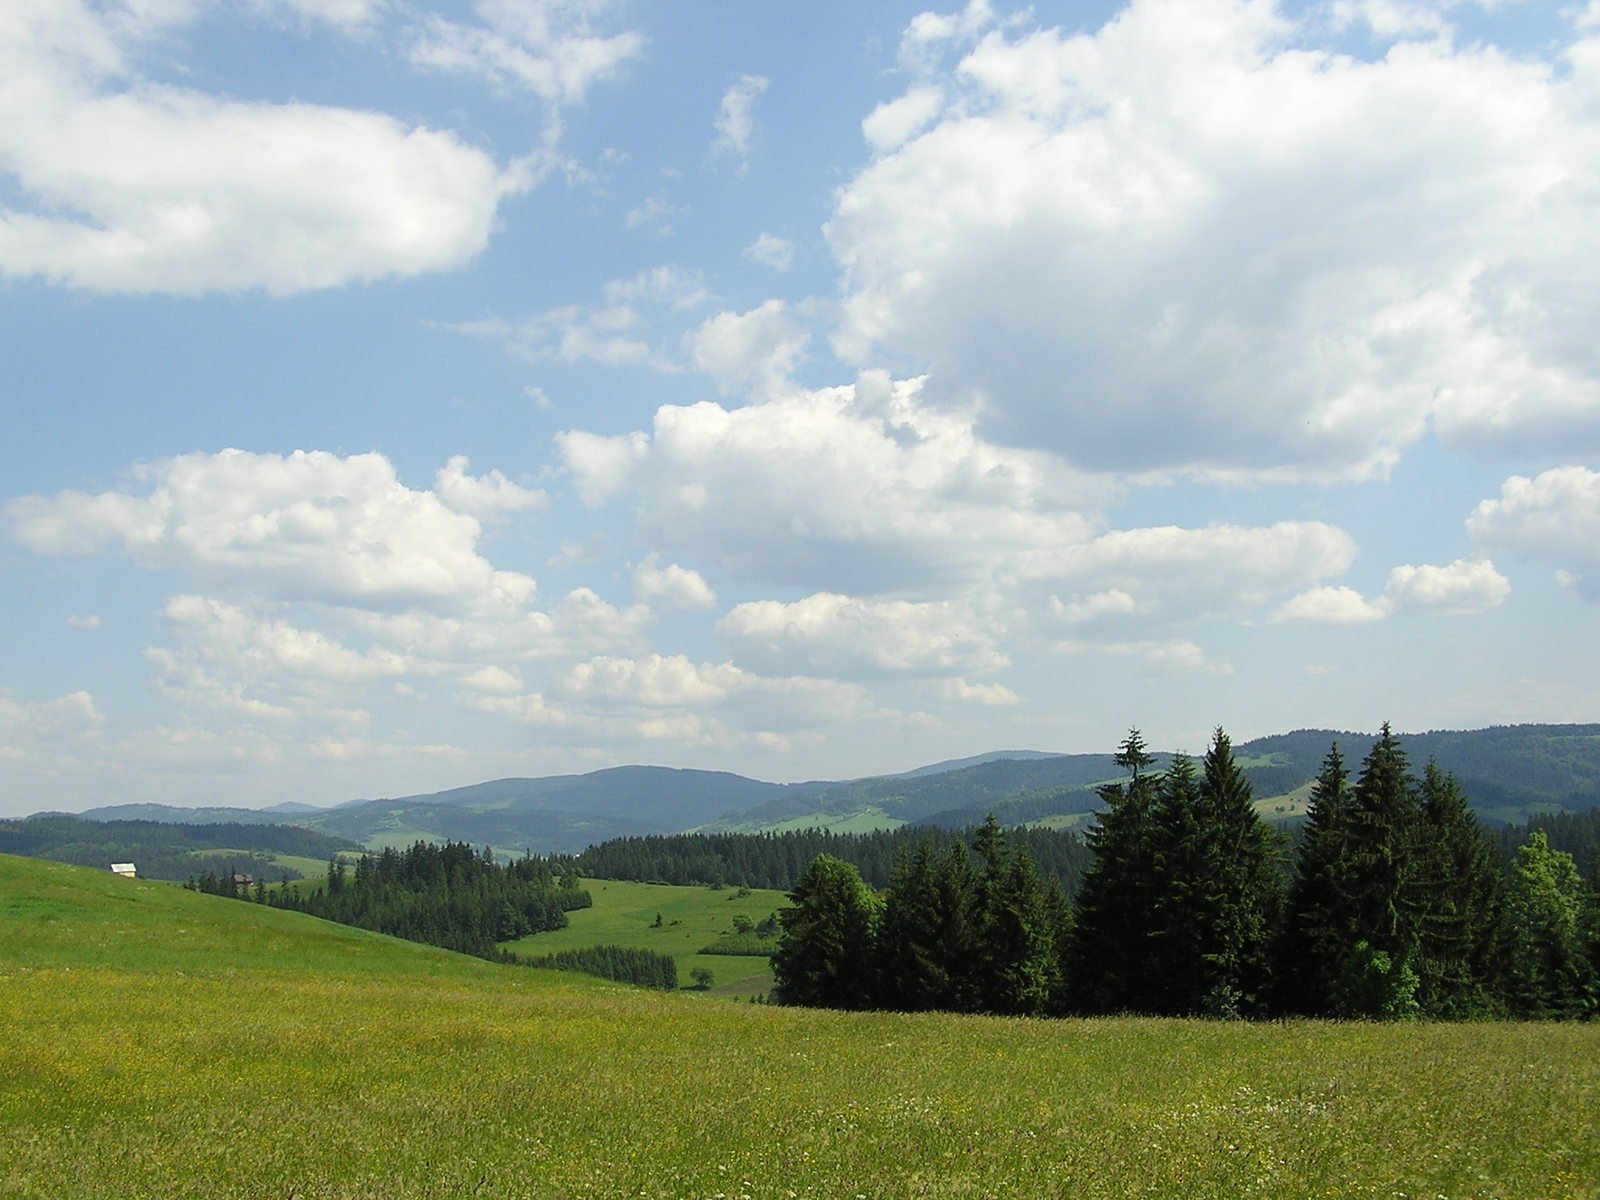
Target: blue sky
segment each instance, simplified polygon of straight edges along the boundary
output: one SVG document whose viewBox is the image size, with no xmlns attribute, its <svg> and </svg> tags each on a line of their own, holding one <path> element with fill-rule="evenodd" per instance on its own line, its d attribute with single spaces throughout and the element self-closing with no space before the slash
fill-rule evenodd
<svg viewBox="0 0 1600 1200">
<path fill-rule="evenodd" d="M 1348 0 L 1293 6 L 1258 3 L 673 5 L 505 0 L 438 6 L 401 0 L 10 0 L 0 23 L 0 816 L 134 800 L 187 804 L 323 803 L 634 762 L 730 769 L 775 781 L 878 773 L 999 747 L 1105 751 L 1134 723 L 1158 746 L 1199 750 L 1219 722 L 1238 739 L 1300 727 L 1417 729 L 1593 719 L 1600 638 L 1600 5 Z"/>
</svg>

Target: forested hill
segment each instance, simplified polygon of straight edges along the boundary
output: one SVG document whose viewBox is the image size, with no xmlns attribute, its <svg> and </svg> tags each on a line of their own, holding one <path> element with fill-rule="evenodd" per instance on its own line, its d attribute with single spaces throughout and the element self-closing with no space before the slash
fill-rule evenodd
<svg viewBox="0 0 1600 1200">
<path fill-rule="evenodd" d="M 133 862 L 145 878 L 181 881 L 209 870 L 230 873 L 236 870 L 273 880 L 302 877 L 306 872 L 277 862 L 280 855 L 323 863 L 339 851 L 360 849 L 354 841 L 291 825 L 228 823 L 185 824 L 151 821 L 96 821 L 64 814 L 43 814 L 19 820 L 0 820 L 0 852 L 105 869 L 112 862 Z"/>
<path fill-rule="evenodd" d="M 417 839 L 488 844 L 505 853 L 573 853 L 608 839 L 692 830 L 742 832 L 819 827 L 852 832 L 918 822 L 953 829 L 975 826 L 992 812 L 1006 825 L 1044 821 L 1063 826 L 1082 821 L 1100 805 L 1097 787 L 1122 777 L 1110 754 L 1056 755 L 1014 751 L 949 761 L 905 773 L 847 781 L 774 784 L 722 772 L 630 767 L 539 779 L 503 779 L 437 793 L 363 802 L 312 812 L 253 813 L 246 810 L 161 810 L 149 814 L 159 820 L 271 820 L 300 825 L 370 846 L 408 845 Z M 1431 759 L 1455 775 L 1481 821 L 1491 827 L 1521 822 L 1541 812 L 1580 811 L 1600 806 L 1600 725 L 1523 725 L 1471 731 L 1399 735 L 1413 769 L 1420 772 Z M 1330 745 L 1337 741 L 1348 759 L 1360 760 L 1376 735 L 1336 730 L 1303 730 L 1254 739 L 1234 747 L 1238 761 L 1268 819 L 1285 820 L 1302 813 L 1304 797 Z M 1157 753 L 1155 769 L 1164 769 L 1171 754 Z M 102 819 L 120 810 L 101 810 L 83 815 Z"/>
</svg>

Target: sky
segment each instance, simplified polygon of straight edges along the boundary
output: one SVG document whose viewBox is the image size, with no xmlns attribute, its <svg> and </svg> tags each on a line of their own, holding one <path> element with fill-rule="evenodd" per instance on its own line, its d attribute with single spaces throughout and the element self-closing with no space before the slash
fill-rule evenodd
<svg viewBox="0 0 1600 1200">
<path fill-rule="evenodd" d="M 1001 748 L 1104 753 L 1137 725 L 1153 747 L 1201 751 L 1218 724 L 1236 739 L 1303 728 L 1417 730 L 1600 718 L 1600 2 L 1136 0 L 1128 4 L 639 4 L 579 0 L 6 0 L 0 22 L 0 816 L 137 801 L 190 805 L 322 804 L 632 763 L 731 770 L 772 781 L 863 776 Z"/>
</svg>

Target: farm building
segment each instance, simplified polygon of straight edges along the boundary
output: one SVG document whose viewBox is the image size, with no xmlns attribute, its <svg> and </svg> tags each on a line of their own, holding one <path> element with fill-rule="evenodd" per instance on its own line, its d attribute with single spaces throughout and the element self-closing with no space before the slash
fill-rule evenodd
<svg viewBox="0 0 1600 1200">
<path fill-rule="evenodd" d="M 136 867 L 134 863 L 111 863 L 110 870 L 117 875 L 131 878 L 136 877 Z"/>
</svg>

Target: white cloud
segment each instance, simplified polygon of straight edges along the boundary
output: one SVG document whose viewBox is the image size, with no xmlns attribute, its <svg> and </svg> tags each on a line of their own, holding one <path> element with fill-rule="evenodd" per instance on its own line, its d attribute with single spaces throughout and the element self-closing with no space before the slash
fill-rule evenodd
<svg viewBox="0 0 1600 1200">
<path fill-rule="evenodd" d="M 467 474 L 469 459 L 457 454 L 435 476 L 435 492 L 444 503 L 453 510 L 484 520 L 510 513 L 545 508 L 549 500 L 542 490 L 524 488 L 510 481 L 499 470 L 492 470 L 485 475 L 474 477 Z"/>
<path fill-rule="evenodd" d="M 72 628 L 83 630 L 93 630 L 101 628 L 102 620 L 98 614 L 88 614 L 84 615 L 70 614 L 66 619 L 67 625 Z"/>
<path fill-rule="evenodd" d="M 50 700 L 30 702 L 18 700 L 0 691 L 0 751 L 11 751 L 5 757 L 19 759 L 29 757 L 38 744 L 97 738 L 102 733 L 105 721 L 90 692 L 78 690 Z"/>
<path fill-rule="evenodd" d="M 1417 611 L 1456 615 L 1477 614 L 1499 606 L 1510 592 L 1509 581 L 1487 560 L 1459 559 L 1445 566 L 1407 564 L 1393 568 L 1385 589 L 1385 597 L 1397 611 Z"/>
<path fill-rule="evenodd" d="M 769 267 L 779 272 L 785 272 L 792 266 L 794 255 L 794 246 L 788 241 L 775 235 L 763 232 L 744 250 L 744 255 L 747 259 Z"/>
<path fill-rule="evenodd" d="M 1016 706 L 1022 703 L 1021 697 L 1004 685 L 996 682 L 973 684 L 963 679 L 940 680 L 936 690 L 940 698 L 951 702 L 989 707 Z"/>
<path fill-rule="evenodd" d="M 558 442 L 580 496 L 592 501 L 634 491 L 649 542 L 717 565 L 719 572 L 752 582 L 808 587 L 854 594 L 924 589 L 938 580 L 973 577 L 1021 549 L 1073 544 L 1088 534 L 1090 523 L 1065 505 L 1090 489 L 1047 456 L 993 448 L 973 436 L 970 420 L 930 411 L 917 400 L 918 381 L 896 383 L 872 374 L 856 385 L 793 395 L 731 411 L 710 403 L 658 408 L 652 433 L 610 438 L 568 432 Z"/>
<path fill-rule="evenodd" d="M 322 23 L 344 32 L 357 33 L 369 27 L 387 6 L 388 0 L 248 0 L 249 7 L 268 17 L 288 17 L 302 24 Z"/>
<path fill-rule="evenodd" d="M 1070 624 L 1080 624 L 1094 621 L 1110 616 L 1126 616 L 1138 611 L 1138 603 L 1128 592 L 1115 588 L 1106 591 L 1076 596 L 1065 602 L 1055 595 L 1050 596 L 1049 611 L 1053 617 Z"/>
<path fill-rule="evenodd" d="M 761 399 L 789 390 L 791 375 L 804 357 L 811 336 L 794 321 L 783 301 L 773 299 L 746 313 L 722 312 L 710 318 L 685 339 L 694 367 L 712 377 L 723 394 L 747 393 Z"/>
<path fill-rule="evenodd" d="M 472 5 L 478 24 L 457 23 L 432 14 L 425 19 L 411 49 L 411 62 L 429 68 L 481 76 L 500 86 L 529 90 L 554 107 L 581 103 L 593 84 L 613 77 L 644 49 L 644 36 L 632 30 L 606 35 L 598 32 L 599 20 L 612 5 L 604 0 L 551 3 L 541 0 L 478 0 Z"/>
<path fill-rule="evenodd" d="M 643 270 L 635 276 L 605 283 L 599 302 L 591 305 L 566 305 L 512 320 L 496 317 L 460 322 L 432 322 L 432 327 L 500 342 L 509 352 L 535 361 L 588 362 L 620 367 L 636 366 L 671 372 L 681 368 L 661 345 L 664 341 L 657 328 L 679 322 L 710 299 L 699 273 L 677 266 L 665 265 Z"/>
<path fill-rule="evenodd" d="M 895 150 L 924 129 L 937 117 L 943 105 L 943 92 L 936 86 L 915 87 L 895 100 L 879 105 L 862 123 L 863 135 L 874 152 L 881 154 Z"/>
<path fill-rule="evenodd" d="M 747 671 L 728 661 L 718 664 L 696 663 L 682 655 L 664 656 L 652 654 L 634 659 L 599 657 L 575 665 L 556 681 L 564 697 L 576 703 L 608 709 L 721 710 L 720 719 L 763 728 L 774 725 L 826 726 L 861 717 L 871 712 L 870 698 L 858 684 L 805 676 L 768 677 Z M 695 727 L 670 736 L 693 741 Z M 685 710 L 678 715 L 689 718 L 693 713 Z"/>
<path fill-rule="evenodd" d="M 792 603 L 765 601 L 740 603 L 718 622 L 718 631 L 773 654 L 798 653 L 812 663 L 832 669 L 858 669 L 864 665 L 878 670 L 921 672 L 959 670 L 988 673 L 1010 666 L 1009 659 L 997 648 L 993 633 L 951 602 L 876 601 L 823 592 Z"/>
<path fill-rule="evenodd" d="M 1356 590 L 1347 586 L 1323 586 L 1306 591 L 1292 598 L 1273 616 L 1275 620 L 1305 622 L 1328 625 L 1346 625 L 1366 623 L 1383 619 L 1390 613 L 1384 603 L 1368 601 Z"/>
<path fill-rule="evenodd" d="M 650 555 L 636 567 L 633 576 L 634 592 L 637 599 L 646 603 L 658 598 L 682 608 L 712 608 L 716 603 L 715 593 L 698 572 L 673 563 L 663 567 L 659 565 L 659 555 Z"/>
<path fill-rule="evenodd" d="M 743 162 L 748 158 L 755 129 L 754 112 L 756 101 L 769 88 L 769 81 L 766 77 L 746 74 L 740 77 L 723 95 L 714 123 L 716 135 L 713 145 L 714 153 L 730 155 Z"/>
<path fill-rule="evenodd" d="M 475 550 L 482 528 L 474 517 L 449 509 L 435 493 L 413 491 L 400 483 L 389 461 L 376 452 L 344 458 L 322 451 L 275 455 L 231 449 L 215 454 L 195 453 L 139 468 L 134 480 L 149 486 L 140 494 L 114 491 L 91 495 L 74 491 L 15 499 L 0 509 L 0 517 L 15 539 L 40 555 L 79 555 L 114 549 L 147 566 L 178 565 L 204 577 L 244 580 L 283 597 L 378 605 L 419 605 L 446 608 L 519 606 L 534 594 L 534 581 L 525 575 L 497 570 Z"/>
<path fill-rule="evenodd" d="M 1348 586 L 1313 588 L 1292 598 L 1273 615 L 1273 621 L 1297 621 L 1329 625 L 1348 625 L 1377 621 L 1398 614 L 1472 615 L 1498 607 L 1510 592 L 1509 582 L 1487 559 L 1459 559 L 1445 566 L 1403 564 L 1392 569 L 1383 593 L 1370 601 Z"/>
<path fill-rule="evenodd" d="M 1153 639 L 1099 643 L 1071 640 L 1058 641 L 1054 647 L 1058 652 L 1072 655 L 1093 654 L 1140 659 L 1150 669 L 1173 673 L 1195 673 L 1218 676 L 1233 675 L 1232 664 L 1213 662 L 1195 642 L 1179 639 L 1164 640 Z"/>
<path fill-rule="evenodd" d="M 74 0 L 12 0 L 0 22 L 0 166 L 19 186 L 9 205 L 0 208 L 0 273 L 37 277 L 95 291 L 197 293 L 261 288 L 278 295 L 348 283 L 453 268 L 471 259 L 486 246 L 500 201 L 534 182 L 527 164 L 504 168 L 452 134 L 405 124 L 381 113 L 298 103 L 248 103 L 140 81 L 128 68 L 114 22 Z"/>
<path fill-rule="evenodd" d="M 1102 531 L 1090 506 L 1115 496 L 1115 484 L 1076 475 L 1049 455 L 994 446 L 975 434 L 971 416 L 931 408 L 920 398 L 920 380 L 895 383 L 871 373 L 854 386 L 793 394 L 731 411 L 710 403 L 658 408 L 652 433 L 606 438 L 567 432 L 558 442 L 580 497 L 592 503 L 630 493 L 636 498 L 644 537 L 651 545 L 716 565 L 719 573 L 748 582 L 862 596 L 947 597 L 978 586 L 1006 593 L 1026 584 L 1069 585 L 1094 606 L 1114 605 L 1159 620 L 1263 603 L 1277 593 L 1317 582 L 1347 569 L 1356 551 L 1348 534 L 1326 523 L 1286 521 L 1259 528 L 1223 525 Z M 1070 610 L 1058 601 L 1058 619 Z"/>
<path fill-rule="evenodd" d="M 462 685 L 474 691 L 494 695 L 512 695 L 523 691 L 523 681 L 519 675 L 493 664 L 482 667 L 465 675 L 461 680 Z"/>
<path fill-rule="evenodd" d="M 1588 600 L 1600 600 L 1600 474 L 1579 465 L 1550 469 L 1532 479 L 1515 475 L 1504 481 L 1499 499 L 1481 501 L 1467 522 L 1468 532 L 1481 544 L 1507 549 L 1516 556 L 1556 568 L 1563 581 Z"/>
<path fill-rule="evenodd" d="M 1600 185 L 1600 56 L 1511 57 L 1485 45 L 1403 40 L 1370 62 L 1307 46 L 1308 32 L 1265 3 L 1197 5 L 1138 0 L 1093 35 L 987 33 L 955 69 L 921 84 L 945 88 L 944 115 L 917 137 L 878 157 L 842 189 L 826 232 L 843 274 L 844 315 L 836 346 L 848 359 L 930 374 L 929 392 L 950 401 L 981 397 L 984 431 L 1009 443 L 1050 448 L 1085 466 L 1226 478 L 1317 479 L 1382 474 L 1432 421 L 1445 443 L 1488 455 L 1600 444 L 1600 236 L 1591 201 Z M 918 19 L 906 37 L 919 45 L 957 36 L 950 20 Z"/>
<path fill-rule="evenodd" d="M 580 500 L 587 506 L 599 507 L 628 489 L 633 472 L 649 453 L 649 439 L 643 432 L 614 437 L 597 435 L 578 430 L 560 432 L 555 440 L 566 467 L 573 477 Z"/>
</svg>

